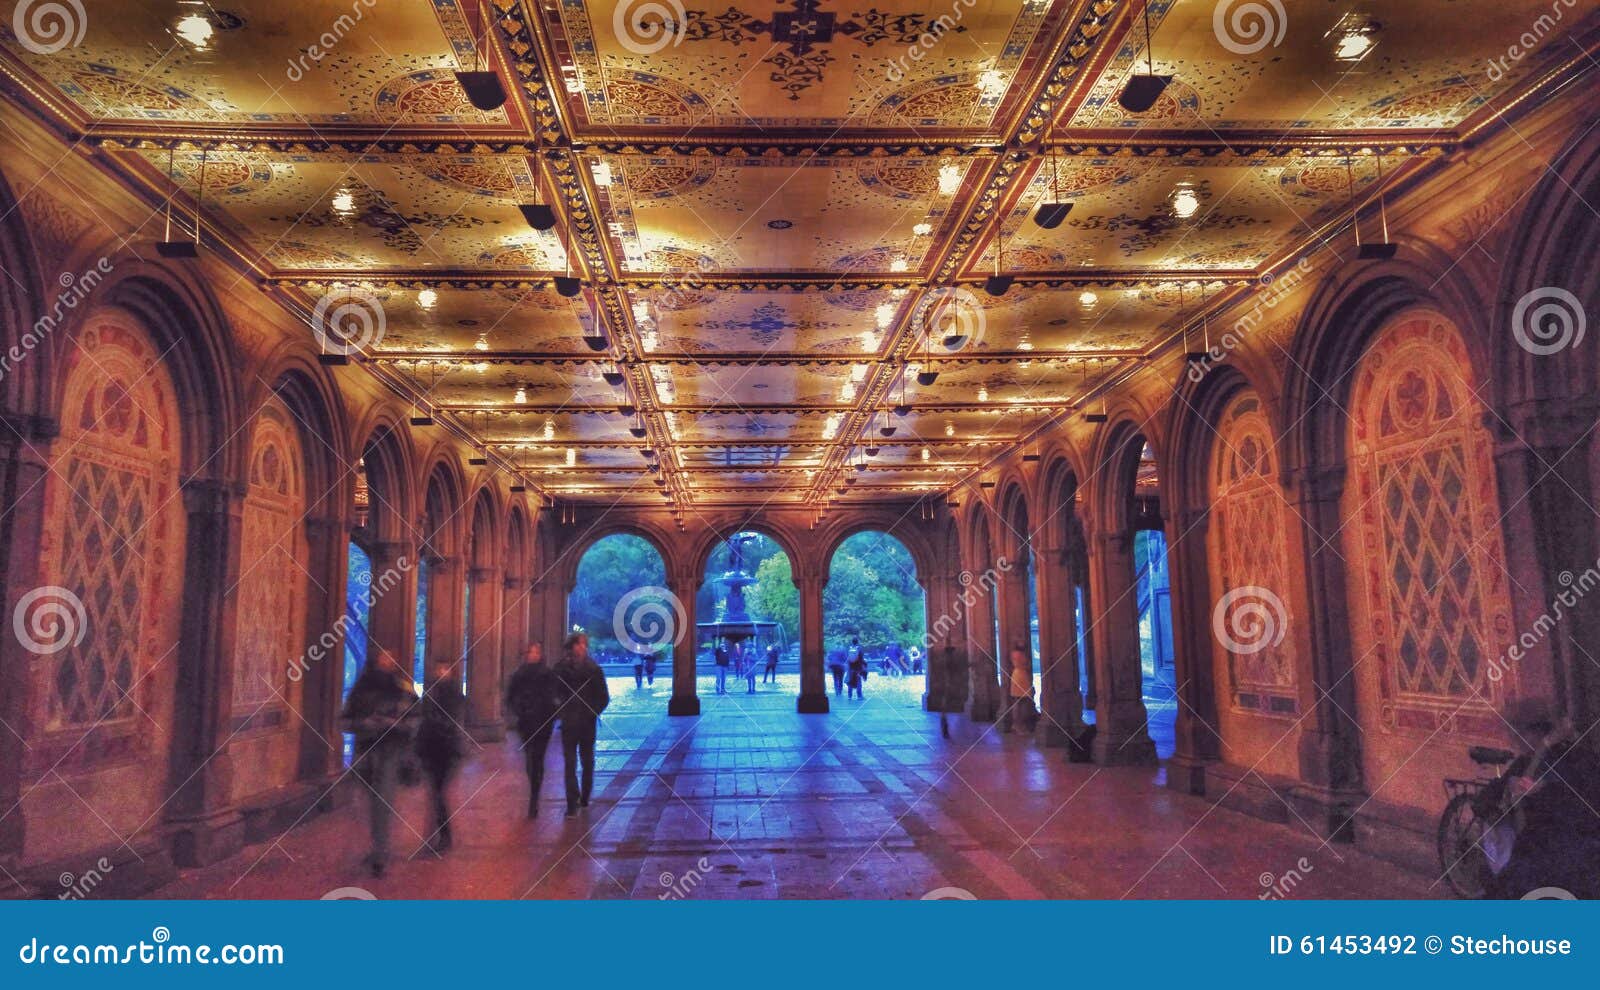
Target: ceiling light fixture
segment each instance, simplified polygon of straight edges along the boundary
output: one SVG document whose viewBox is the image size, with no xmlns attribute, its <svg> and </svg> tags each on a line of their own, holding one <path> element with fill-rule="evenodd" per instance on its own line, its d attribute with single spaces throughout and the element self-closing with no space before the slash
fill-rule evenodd
<svg viewBox="0 0 1600 990">
<path fill-rule="evenodd" d="M 474 349 L 481 352 L 489 350 L 489 345 L 486 334 L 479 336 L 473 345 Z"/>
<path fill-rule="evenodd" d="M 931 224 L 926 222 L 920 222 L 913 226 L 912 231 L 914 236 L 927 236 L 931 235 L 933 229 Z"/>
<path fill-rule="evenodd" d="M 1014 277 L 1009 275 L 1002 275 L 1001 270 L 1003 262 L 1003 227 L 997 227 L 996 234 L 995 265 L 993 274 L 984 280 L 984 291 L 991 296 L 998 297 L 1002 296 L 1007 292 L 1014 282 Z"/>
<path fill-rule="evenodd" d="M 625 375 L 617 366 L 608 363 L 602 370 L 602 378 L 609 386 L 616 387 L 622 385 L 625 379 Z"/>
<path fill-rule="evenodd" d="M 1377 35 L 1383 24 L 1358 13 L 1350 12 L 1343 15 L 1323 37 L 1332 43 L 1334 59 L 1349 63 L 1358 63 L 1370 54 L 1377 44 Z"/>
<path fill-rule="evenodd" d="M 459 70 L 455 72 L 458 83 L 470 102 L 476 109 L 486 112 L 498 109 L 506 102 L 507 94 L 496 72 L 482 69 L 476 39 L 474 39 L 473 66 L 472 70 Z"/>
<path fill-rule="evenodd" d="M 527 401 L 527 392 L 525 386 L 518 386 L 515 392 L 513 400 L 515 404 L 525 404 Z"/>
<path fill-rule="evenodd" d="M 203 203 L 203 198 L 206 168 L 206 149 L 202 148 L 194 220 L 194 240 L 172 240 L 173 199 L 177 196 L 176 182 L 168 198 L 163 238 L 156 246 L 159 256 L 170 259 L 193 259 L 198 257 L 200 236 L 200 208 Z M 169 182 L 173 182 L 174 152 L 169 149 Z"/>
<path fill-rule="evenodd" d="M 1362 260 L 1388 260 L 1396 257 L 1398 245 L 1390 241 L 1387 223 L 1386 206 L 1382 185 L 1382 169 L 1381 154 L 1376 154 L 1377 172 L 1375 182 L 1378 188 L 1382 241 L 1362 243 L 1360 235 L 1359 220 L 1359 212 L 1355 202 L 1353 186 L 1353 169 L 1347 158 L 1347 173 L 1351 186 L 1352 208 L 1352 223 L 1355 231 L 1358 258 Z"/>
<path fill-rule="evenodd" d="M 1052 230 L 1060 226 L 1072 209 L 1073 204 L 1069 202 L 1061 202 L 1060 197 L 1057 165 L 1058 153 L 1052 152 L 1050 156 L 1051 172 L 1051 200 L 1039 205 L 1034 218 L 1037 225 L 1043 229 Z"/>
<path fill-rule="evenodd" d="M 1170 197 L 1170 204 L 1174 215 L 1181 219 L 1188 219 L 1192 217 L 1198 212 L 1200 205 L 1198 192 L 1193 183 L 1186 181 L 1178 184 Z"/>
<path fill-rule="evenodd" d="M 437 302 L 437 295 L 436 291 L 430 288 L 423 288 L 417 294 L 417 302 L 420 308 L 427 310 L 433 308 Z"/>
<path fill-rule="evenodd" d="M 1147 74 L 1132 74 L 1117 98 L 1122 108 L 1131 113 L 1143 113 L 1149 111 L 1172 80 L 1172 75 L 1156 75 L 1153 63 L 1152 38 L 1149 14 L 1149 0 L 1145 2 L 1143 16 L 1146 38 Z"/>
<path fill-rule="evenodd" d="M 209 17 L 202 13 L 192 12 L 178 18 L 173 27 L 173 34 L 196 51 L 205 51 L 209 49 L 211 40 L 215 33 L 215 27 Z"/>
</svg>

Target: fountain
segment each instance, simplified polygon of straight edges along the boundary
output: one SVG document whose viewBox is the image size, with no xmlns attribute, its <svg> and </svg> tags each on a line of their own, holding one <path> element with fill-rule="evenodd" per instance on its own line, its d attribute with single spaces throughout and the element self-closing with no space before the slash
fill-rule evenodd
<svg viewBox="0 0 1600 990">
<path fill-rule="evenodd" d="M 782 626 L 775 621 L 756 619 L 750 616 L 745 601 L 745 589 L 757 580 L 744 567 L 745 546 L 758 538 L 755 533 L 737 533 L 728 539 L 729 551 L 729 567 L 716 579 L 724 593 L 717 603 L 715 618 L 711 621 L 697 623 L 700 643 L 725 641 L 731 645 L 741 644 L 752 638 L 776 643 L 782 651 Z"/>
</svg>

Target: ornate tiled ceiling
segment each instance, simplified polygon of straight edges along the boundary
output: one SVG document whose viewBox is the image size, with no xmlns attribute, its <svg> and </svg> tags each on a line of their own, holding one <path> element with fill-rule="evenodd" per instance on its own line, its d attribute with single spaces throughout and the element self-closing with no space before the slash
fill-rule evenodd
<svg viewBox="0 0 1600 990">
<path fill-rule="evenodd" d="M 305 315 L 326 298 L 358 298 L 382 311 L 384 328 L 357 360 L 541 491 L 560 498 L 704 505 L 899 497 L 948 489 L 1182 336 L 1181 329 L 1301 251 L 1384 185 L 1413 176 L 1568 63 L 1593 56 L 1600 16 L 1578 4 L 1551 21 L 1549 0 L 1452 0 L 1401 5 L 1350 0 L 991 2 L 987 0 L 786 0 L 760 5 L 554 0 L 296 0 L 79 0 L 59 40 L 20 36 L 25 19 L 6 24 L 0 65 L 17 93 L 158 201 L 179 188 L 180 224 L 199 198 L 209 243 Z M 1175 80 L 1148 113 L 1128 113 L 1115 95 L 1147 58 Z M 491 112 L 471 107 L 453 71 L 495 70 L 510 99 Z M 1016 286 L 997 299 L 982 290 L 998 251 Z M 1042 230 L 1032 218 L 1041 202 L 1074 204 L 1060 228 Z M 552 204 L 555 229 L 533 231 L 518 206 Z M 1509 63 L 1502 56 L 1536 23 L 1543 43 Z M 573 299 L 556 294 L 552 279 L 571 273 L 582 285 Z"/>
</svg>

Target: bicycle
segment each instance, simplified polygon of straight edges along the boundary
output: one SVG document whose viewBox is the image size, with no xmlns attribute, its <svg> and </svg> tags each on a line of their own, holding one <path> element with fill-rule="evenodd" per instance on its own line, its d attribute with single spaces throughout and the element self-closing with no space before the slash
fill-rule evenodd
<svg viewBox="0 0 1600 990">
<path fill-rule="evenodd" d="M 1468 750 L 1469 757 L 1481 768 L 1500 767 L 1492 776 L 1482 776 L 1472 779 L 1445 779 L 1443 783 L 1449 799 L 1440 819 L 1437 836 L 1438 853 L 1443 874 L 1451 889 L 1463 898 L 1478 899 L 1484 896 L 1492 874 L 1489 855 L 1484 846 L 1486 840 L 1492 845 L 1498 840 L 1489 832 L 1513 814 L 1514 798 L 1511 792 L 1512 781 L 1525 775 L 1533 759 L 1531 754 L 1519 755 L 1507 750 L 1473 745 Z"/>
</svg>

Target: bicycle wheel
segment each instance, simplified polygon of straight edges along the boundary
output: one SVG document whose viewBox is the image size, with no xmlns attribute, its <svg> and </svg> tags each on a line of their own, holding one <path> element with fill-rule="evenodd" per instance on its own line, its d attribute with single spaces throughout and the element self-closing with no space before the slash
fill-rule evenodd
<svg viewBox="0 0 1600 990">
<path fill-rule="evenodd" d="M 1459 794 L 1450 800 L 1441 816 L 1438 833 L 1438 851 L 1444 878 L 1457 895 L 1469 899 L 1478 899 L 1484 896 L 1489 874 L 1488 863 L 1480 842 L 1486 825 L 1476 812 L 1474 794 Z"/>
</svg>

